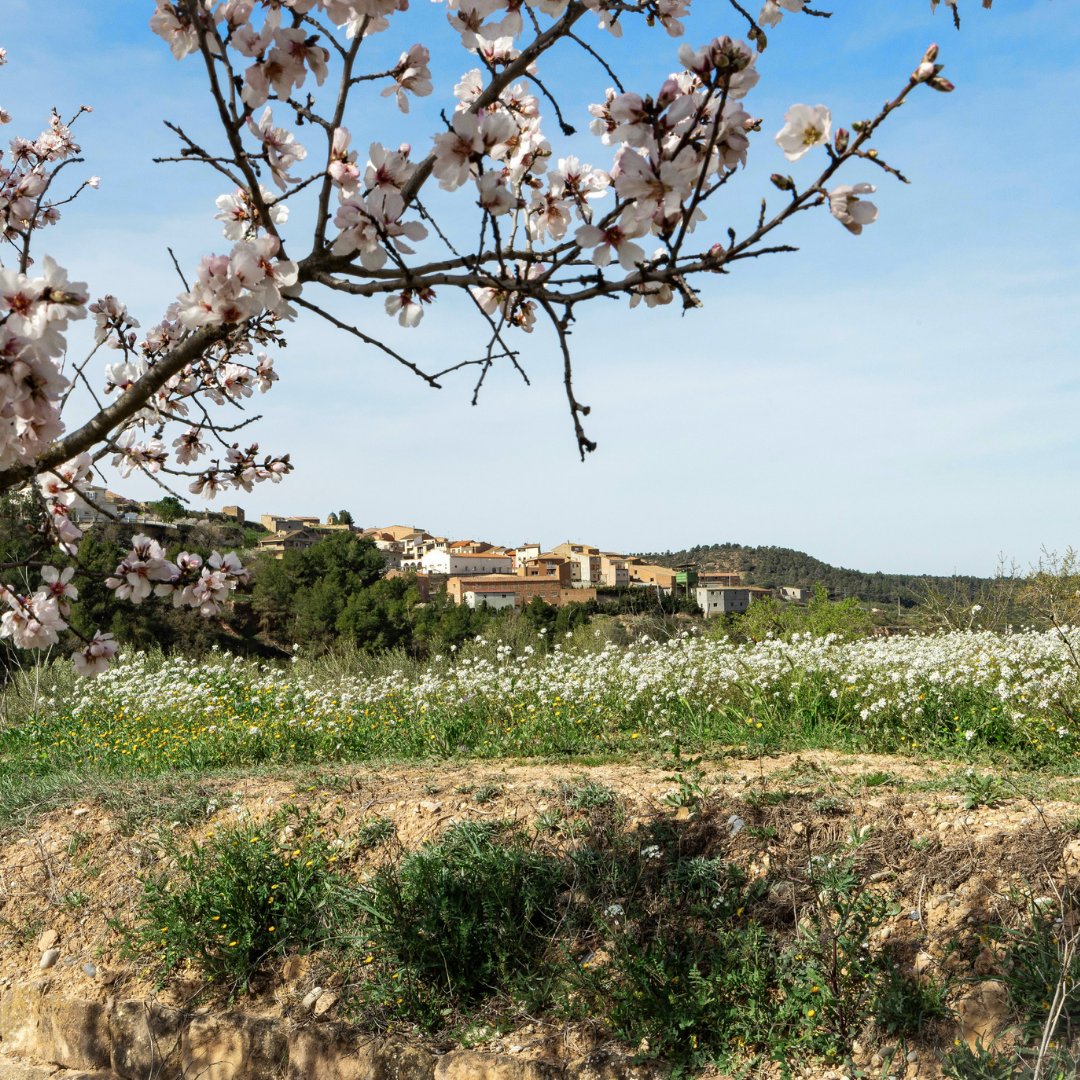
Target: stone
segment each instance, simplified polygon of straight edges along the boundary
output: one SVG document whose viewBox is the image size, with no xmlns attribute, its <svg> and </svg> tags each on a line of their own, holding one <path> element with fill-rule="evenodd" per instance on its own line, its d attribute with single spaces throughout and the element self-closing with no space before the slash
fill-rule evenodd
<svg viewBox="0 0 1080 1080">
<path fill-rule="evenodd" d="M 204 1015 L 193 1017 L 184 1032 L 181 1041 L 180 1067 L 182 1076 L 197 1076 L 202 1080 L 276 1080 L 285 1070 L 288 1053 L 287 1040 L 281 1024 L 274 1020 L 249 1017 L 238 1014 L 225 1014 L 216 1016 Z"/>
<path fill-rule="evenodd" d="M 88 962 L 83 965 L 83 971 L 89 978 L 95 978 L 97 974 L 97 966 L 91 962 Z"/>
<path fill-rule="evenodd" d="M 47 970 L 56 964 L 60 955 L 60 950 L 54 947 L 45 950 L 42 954 L 39 963 L 39 970 Z"/>
<path fill-rule="evenodd" d="M 916 955 L 913 966 L 915 975 L 923 975 L 929 970 L 933 962 L 933 956 L 928 952 L 923 950 Z"/>
<path fill-rule="evenodd" d="M 539 1060 L 526 1060 L 508 1056 L 463 1050 L 448 1052 L 435 1063 L 434 1080 L 565 1080 L 566 1070 L 560 1065 Z"/>
<path fill-rule="evenodd" d="M 669 1069 L 660 1065 L 636 1063 L 630 1058 L 619 1056 L 602 1051 L 597 1051 L 585 1058 L 571 1062 L 567 1067 L 565 1073 L 567 1080 L 659 1080 L 669 1075 Z"/>
<path fill-rule="evenodd" d="M 280 978 L 283 983 L 290 983 L 296 981 L 303 973 L 305 965 L 304 960 L 300 955 L 295 954 L 288 957 L 284 962 L 281 969 Z"/>
<path fill-rule="evenodd" d="M 986 980 L 975 985 L 956 1005 L 956 1012 L 960 1020 L 961 1036 L 972 1050 L 978 1044 L 989 1045 L 993 1038 L 1007 1022 L 1009 1014 L 1007 990 L 1002 982 L 995 980 Z"/>
<path fill-rule="evenodd" d="M 303 999 L 301 1003 L 301 1008 L 305 1011 L 310 1011 L 313 1007 L 316 1001 L 323 992 L 322 986 L 314 986 Z"/>
<path fill-rule="evenodd" d="M 443 805 L 441 802 L 429 800 L 422 800 L 419 804 L 419 809 L 430 815 L 436 814 L 441 811 Z"/>
<path fill-rule="evenodd" d="M 49 983 L 43 979 L 29 983 L 17 984 L 0 999 L 0 1037 L 6 1050 L 19 1055 L 53 1063 L 70 1069 L 101 1070 L 109 1067 L 109 1038 L 106 1007 L 99 1003 L 53 996 L 48 993 Z"/>
<path fill-rule="evenodd" d="M 405 1080 L 432 1080 L 434 1072 L 434 1057 L 424 1049 L 396 1040 L 368 1040 L 358 1039 L 333 1025 L 294 1029 L 289 1038 L 288 1080 Z"/>
<path fill-rule="evenodd" d="M 312 1005 L 312 1015 L 317 1018 L 325 1017 L 338 1001 L 338 994 L 328 990 L 321 993 Z"/>
<path fill-rule="evenodd" d="M 172 1080 L 179 1075 L 179 1059 L 182 1036 L 189 1019 L 188 1015 L 180 1010 L 140 1001 L 124 1001 L 116 1004 L 109 1015 L 109 1027 L 111 1042 L 111 1070 L 122 1080 L 145 1080 L 150 1077 Z"/>
<path fill-rule="evenodd" d="M 57 931 L 53 929 L 48 929 L 41 934 L 38 940 L 38 949 L 45 952 L 54 948 L 59 944 L 59 935 Z"/>
</svg>

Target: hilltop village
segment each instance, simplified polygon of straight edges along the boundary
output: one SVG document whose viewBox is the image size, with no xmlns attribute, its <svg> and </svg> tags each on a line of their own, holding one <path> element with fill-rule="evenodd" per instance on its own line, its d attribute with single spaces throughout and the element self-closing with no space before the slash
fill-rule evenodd
<svg viewBox="0 0 1080 1080">
<path fill-rule="evenodd" d="M 267 514 L 259 518 L 268 535 L 257 543 L 258 550 L 282 557 L 286 551 L 308 548 L 331 531 L 348 530 L 370 539 L 382 553 L 389 577 L 413 574 L 423 599 L 440 590 L 457 604 L 495 609 L 523 607 L 537 597 L 554 606 L 596 600 L 598 588 L 640 588 L 694 596 L 706 617 L 745 611 L 756 598 L 777 594 L 772 590 L 743 584 L 739 572 L 699 572 L 689 566 L 672 568 L 651 563 L 642 558 L 609 551 L 591 545 L 566 541 L 547 550 L 538 542 L 524 542 L 512 548 L 473 539 L 450 539 L 407 524 L 362 529 L 333 515 L 326 519 L 300 516 L 285 517 Z M 783 599 L 805 603 L 811 590 L 793 586 L 779 590 Z"/>
<path fill-rule="evenodd" d="M 813 590 L 793 585 L 770 589 L 745 583 L 741 572 L 729 570 L 699 570 L 694 565 L 663 566 L 639 556 L 607 551 L 586 543 L 566 541 L 547 549 L 539 542 L 524 542 L 512 547 L 471 539 L 453 539 L 413 525 L 391 525 L 362 528 L 344 511 L 326 516 L 262 514 L 257 521 L 248 520 L 242 507 L 231 505 L 210 516 L 243 527 L 254 550 L 265 556 L 280 559 L 288 552 L 306 550 L 331 535 L 343 533 L 369 539 L 382 555 L 387 579 L 410 575 L 424 601 L 441 592 L 457 605 L 497 610 L 524 607 L 537 597 L 554 607 L 596 600 L 598 589 L 640 589 L 693 598 L 705 617 L 745 612 L 753 601 L 770 596 L 796 603 L 806 603 Z M 181 525 L 197 525 L 204 518 L 190 517 L 177 499 L 143 504 L 96 486 L 73 510 L 72 518 L 82 525 L 119 521 L 153 533 L 165 534 Z M 173 513 L 162 513 L 171 502 Z"/>
</svg>

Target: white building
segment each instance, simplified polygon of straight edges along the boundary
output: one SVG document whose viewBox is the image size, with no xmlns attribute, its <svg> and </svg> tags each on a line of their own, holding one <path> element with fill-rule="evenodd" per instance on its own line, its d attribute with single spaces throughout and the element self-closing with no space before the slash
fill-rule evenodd
<svg viewBox="0 0 1080 1080">
<path fill-rule="evenodd" d="M 453 576 L 499 574 L 514 574 L 513 558 L 508 555 L 474 554 L 451 554 L 444 548 L 438 548 L 425 553 L 419 561 L 419 568 L 427 573 L 442 574 Z"/>
<path fill-rule="evenodd" d="M 482 592 L 468 591 L 464 592 L 464 602 L 470 609 L 486 608 L 498 610 L 516 607 L 517 601 L 517 594 L 511 590 L 501 591 L 486 590 Z"/>
<path fill-rule="evenodd" d="M 797 603 L 808 603 L 813 597 L 813 589 L 806 587 L 784 586 L 781 589 L 781 597 L 785 600 Z"/>
<path fill-rule="evenodd" d="M 514 559 L 515 569 L 536 558 L 541 554 L 542 546 L 538 543 L 525 542 L 518 546 L 515 551 Z"/>
<path fill-rule="evenodd" d="M 746 588 L 723 586 L 703 586 L 696 589 L 697 601 L 706 618 L 724 614 L 745 612 L 748 608 L 751 600 L 750 590 Z"/>
<path fill-rule="evenodd" d="M 100 523 L 115 520 L 134 521 L 136 516 L 130 507 L 125 509 L 126 500 L 102 486 L 89 485 L 84 489 L 86 498 L 77 497 L 70 508 L 69 517 L 76 524 Z"/>
</svg>

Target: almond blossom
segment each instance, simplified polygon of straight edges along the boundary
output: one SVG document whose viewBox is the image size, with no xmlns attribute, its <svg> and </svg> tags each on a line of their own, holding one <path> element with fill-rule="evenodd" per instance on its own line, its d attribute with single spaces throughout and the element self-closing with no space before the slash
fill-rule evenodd
<svg viewBox="0 0 1080 1080">
<path fill-rule="evenodd" d="M 158 587 L 165 585 L 164 593 L 172 592 L 170 584 L 179 572 L 176 565 L 166 560 L 164 550 L 158 542 L 143 534 L 138 534 L 132 538 L 130 551 L 116 568 L 113 575 L 105 579 L 106 586 L 115 591 L 116 596 L 137 605 L 149 597 Z"/>
<path fill-rule="evenodd" d="M 164 444 L 161 439 L 155 436 L 141 442 L 137 442 L 137 431 L 133 428 L 129 428 L 113 443 L 116 453 L 111 463 L 124 478 L 128 477 L 137 468 L 152 473 L 159 471 L 167 456 Z"/>
<path fill-rule="evenodd" d="M 356 163 L 357 159 L 357 151 L 349 150 L 350 134 L 347 128 L 339 127 L 334 130 L 327 174 L 335 185 L 341 188 L 344 196 L 351 196 L 356 189 L 360 171 Z"/>
<path fill-rule="evenodd" d="M 878 216 L 878 209 L 875 204 L 860 197 L 866 194 L 870 194 L 876 191 L 876 187 L 868 183 L 860 183 L 853 185 L 839 185 L 829 191 L 829 208 L 832 215 L 843 224 L 848 231 L 856 235 L 861 234 L 864 226 L 876 220 Z"/>
<path fill-rule="evenodd" d="M 775 26 L 779 24 L 785 11 L 791 13 L 800 13 L 804 8 L 807 0 L 766 0 L 758 17 L 758 21 L 763 25 L 770 26 Z"/>
<path fill-rule="evenodd" d="M 831 111 L 824 105 L 812 106 L 797 104 L 790 107 L 785 115 L 786 124 L 776 135 L 776 141 L 789 161 L 798 160 L 813 147 L 827 143 L 831 132 Z"/>
<path fill-rule="evenodd" d="M 243 99 L 253 109 L 265 103 L 271 92 L 279 99 L 286 99 L 294 88 L 302 87 L 309 68 L 320 86 L 328 74 L 329 51 L 320 45 L 302 28 L 289 29 L 275 29 L 273 33 L 273 46 L 265 56 L 247 69 L 244 76 Z"/>
<path fill-rule="evenodd" d="M 59 600 L 49 589 L 38 590 L 31 596 L 21 596 L 9 587 L 0 585 L 0 598 L 9 608 L 0 618 L 0 638 L 10 638 L 17 649 L 43 649 L 58 643 L 60 632 L 68 627 L 61 615 Z"/>
<path fill-rule="evenodd" d="M 392 73 L 395 84 L 382 90 L 382 96 L 395 95 L 399 109 L 404 113 L 409 113 L 409 104 L 406 91 L 421 97 L 431 95 L 433 88 L 429 66 L 430 54 L 428 48 L 416 43 L 407 52 L 402 53 L 397 66 Z"/>
<path fill-rule="evenodd" d="M 643 246 L 632 242 L 632 238 L 642 236 L 646 231 L 645 224 L 625 212 L 620 223 L 602 227 L 587 224 L 580 227 L 575 234 L 576 242 L 584 248 L 594 248 L 592 262 L 599 267 L 608 266 L 614 254 L 621 266 L 628 271 L 646 259 Z"/>
<path fill-rule="evenodd" d="M 73 654 L 72 659 L 76 672 L 83 677 L 94 678 L 107 670 L 111 660 L 116 656 L 119 647 L 113 635 L 98 631 L 87 645 Z"/>
<path fill-rule="evenodd" d="M 261 143 L 274 181 L 280 189 L 285 190 L 289 184 L 296 183 L 298 179 L 288 174 L 294 164 L 306 158 L 308 152 L 287 129 L 273 126 L 272 110 L 268 105 L 256 125 L 253 119 L 248 120 L 249 129 Z"/>
<path fill-rule="evenodd" d="M 432 302 L 434 295 L 429 289 L 418 293 L 411 290 L 404 291 L 387 296 L 385 303 L 386 312 L 390 315 L 396 315 L 400 326 L 411 328 L 417 326 L 422 319 L 424 313 L 423 304 Z"/>
<path fill-rule="evenodd" d="M 223 194 L 215 200 L 219 211 L 214 218 L 224 223 L 224 234 L 227 239 L 240 240 L 251 236 L 262 224 L 259 220 L 259 211 L 249 191 L 238 187 L 233 194 Z M 282 224 L 288 219 L 289 209 L 287 205 L 277 202 L 267 189 L 261 188 L 261 194 L 271 222 L 275 225 Z"/>
<path fill-rule="evenodd" d="M 70 601 L 78 600 L 78 590 L 71 582 L 75 572 L 75 568 L 70 566 L 61 571 L 55 567 L 47 565 L 42 568 L 41 573 L 43 583 L 41 591 L 51 596 L 56 600 L 59 613 L 66 618 L 70 615 Z"/>
</svg>

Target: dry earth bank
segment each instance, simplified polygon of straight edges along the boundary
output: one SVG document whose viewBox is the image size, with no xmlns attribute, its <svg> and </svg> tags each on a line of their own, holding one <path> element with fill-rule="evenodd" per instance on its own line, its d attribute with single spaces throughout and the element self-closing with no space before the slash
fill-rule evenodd
<svg viewBox="0 0 1080 1080">
<path fill-rule="evenodd" d="M 703 763 L 698 785 L 708 796 L 679 807 L 670 765 L 606 764 L 593 767 L 514 763 L 332 768 L 197 780 L 166 798 L 144 781 L 127 801 L 78 799 L 7 834 L 0 853 L 0 1079 L 54 1075 L 49 1070 L 21 1073 L 16 1059 L 90 1068 L 107 1066 L 125 1078 L 201 1075 L 206 1080 L 279 1075 L 299 1076 L 480 1078 L 624 1077 L 653 1075 L 653 1066 L 629 1064 L 635 1049 L 647 1061 L 648 1047 L 618 1045 L 601 1015 L 585 1023 L 522 1017 L 509 1029 L 481 1018 L 452 1042 L 386 1029 L 361 1033 L 381 1049 L 366 1065 L 303 1066 L 318 1047 L 356 1047 L 349 1003 L 355 986 L 327 952 L 278 959 L 246 995 L 231 1003 L 189 970 L 159 986 L 146 956 L 124 953 L 122 927 L 130 925 L 143 878 L 166 863 L 171 840 L 201 840 L 241 820 L 261 822 L 289 803 L 313 811 L 345 839 L 376 817 L 392 821 L 396 850 L 413 851 L 462 821 L 509 820 L 528 826 L 564 807 L 569 796 L 591 783 L 616 793 L 628 830 L 665 817 L 685 829 L 687 843 L 732 860 L 752 879 L 768 875 L 777 916 L 799 919 L 797 881 L 809 858 L 835 850 L 854 829 L 867 831 L 858 853 L 859 873 L 895 902 L 870 946 L 889 949 L 911 976 L 945 983 L 952 1014 L 908 1038 L 885 1038 L 868 1023 L 846 1064 L 790 1063 L 796 1076 L 940 1077 L 942 1057 L 959 1041 L 1010 1046 L 1019 1020 L 1003 980 L 1003 947 L 989 928 L 1020 926 L 1034 907 L 1052 915 L 1080 870 L 1080 809 L 1071 793 L 1076 782 L 1002 778 L 982 806 L 969 806 L 960 767 L 894 757 L 818 752 Z M 124 1065 L 124 1048 L 109 1044 L 109 1018 L 124 1010 L 155 1011 L 212 1032 L 200 1047 L 190 1031 L 147 1051 L 150 1066 Z M 248 1036 L 213 1026 L 239 1012 L 253 1024 L 272 1020 L 281 1040 L 266 1051 L 268 1071 L 259 1072 Z M 375 853 L 354 853 L 351 872 L 363 878 Z M 780 1074 L 775 1062 L 756 1065 L 765 1074 Z M 1061 915 L 1066 931 L 1074 918 L 1066 903 Z"/>
</svg>

